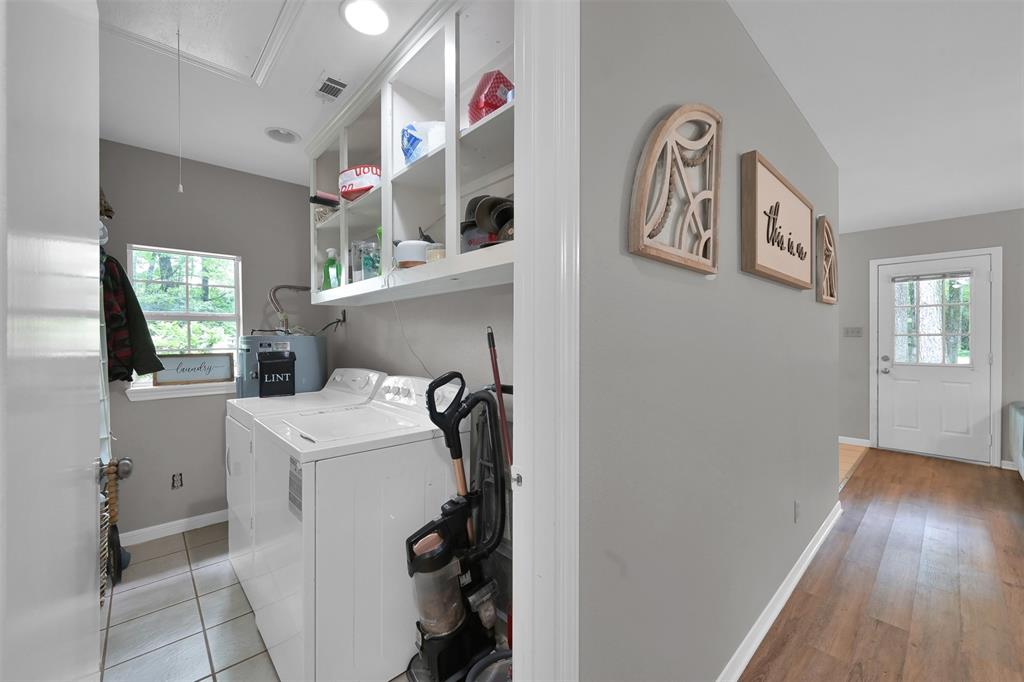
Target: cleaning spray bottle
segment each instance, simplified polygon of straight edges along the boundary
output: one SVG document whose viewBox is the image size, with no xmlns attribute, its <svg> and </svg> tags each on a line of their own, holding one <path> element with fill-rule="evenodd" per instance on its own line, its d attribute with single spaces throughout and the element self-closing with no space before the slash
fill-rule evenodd
<svg viewBox="0 0 1024 682">
<path fill-rule="evenodd" d="M 337 249 L 333 248 L 326 248 L 327 257 L 323 269 L 323 275 L 322 290 L 327 290 L 341 285 L 341 278 L 340 269 L 337 257 L 338 255 Z"/>
</svg>

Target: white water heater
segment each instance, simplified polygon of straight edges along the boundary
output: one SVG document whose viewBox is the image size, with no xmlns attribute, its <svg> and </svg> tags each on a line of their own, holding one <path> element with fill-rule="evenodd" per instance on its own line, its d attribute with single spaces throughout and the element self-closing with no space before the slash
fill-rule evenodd
<svg viewBox="0 0 1024 682">
<path fill-rule="evenodd" d="M 259 354 L 272 351 L 285 352 L 289 351 L 295 353 L 295 393 L 318 391 L 324 387 L 327 379 L 327 365 L 326 338 L 321 335 L 253 335 L 241 337 L 238 352 L 238 360 L 239 374 L 236 380 L 236 397 L 241 398 L 259 396 Z"/>
</svg>

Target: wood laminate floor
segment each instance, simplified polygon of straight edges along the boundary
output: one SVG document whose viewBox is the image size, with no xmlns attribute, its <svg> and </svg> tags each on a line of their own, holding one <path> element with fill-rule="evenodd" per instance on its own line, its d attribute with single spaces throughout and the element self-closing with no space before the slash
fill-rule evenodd
<svg viewBox="0 0 1024 682">
<path fill-rule="evenodd" d="M 742 680 L 838 680 L 1005 681 L 1024 680 L 1024 483 L 1017 472 L 872 449 L 868 451 L 839 495 L 845 510 L 745 670 Z"/>
<path fill-rule="evenodd" d="M 839 460 L 839 473 L 840 487 L 847 482 L 859 462 L 870 448 L 864 446 L 844 444 L 839 444 L 838 448 Z"/>
</svg>

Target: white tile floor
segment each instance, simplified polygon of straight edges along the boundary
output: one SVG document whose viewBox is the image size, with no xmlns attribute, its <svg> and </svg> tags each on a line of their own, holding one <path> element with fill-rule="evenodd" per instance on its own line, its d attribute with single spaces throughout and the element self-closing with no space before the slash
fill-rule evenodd
<svg viewBox="0 0 1024 682">
<path fill-rule="evenodd" d="M 222 523 L 128 547 L 133 558 L 120 584 L 116 586 L 106 606 L 105 622 L 103 678 L 106 682 L 137 681 L 194 682 L 198 680 L 243 680 L 247 682 L 279 682 L 256 626 L 252 610 L 227 559 L 227 524 Z"/>
</svg>

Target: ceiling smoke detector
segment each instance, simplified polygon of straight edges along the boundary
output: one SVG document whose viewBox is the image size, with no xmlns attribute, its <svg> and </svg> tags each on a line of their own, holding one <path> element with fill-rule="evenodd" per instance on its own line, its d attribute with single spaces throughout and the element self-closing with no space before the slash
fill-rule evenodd
<svg viewBox="0 0 1024 682">
<path fill-rule="evenodd" d="M 293 144 L 301 140 L 301 136 L 297 133 L 287 128 L 271 126 L 265 129 L 265 134 L 271 139 L 277 142 L 288 144 Z"/>
<path fill-rule="evenodd" d="M 316 94 L 322 98 L 332 102 L 337 100 L 338 98 L 347 87 L 347 84 L 339 80 L 322 74 L 320 83 L 317 89 Z"/>
</svg>

